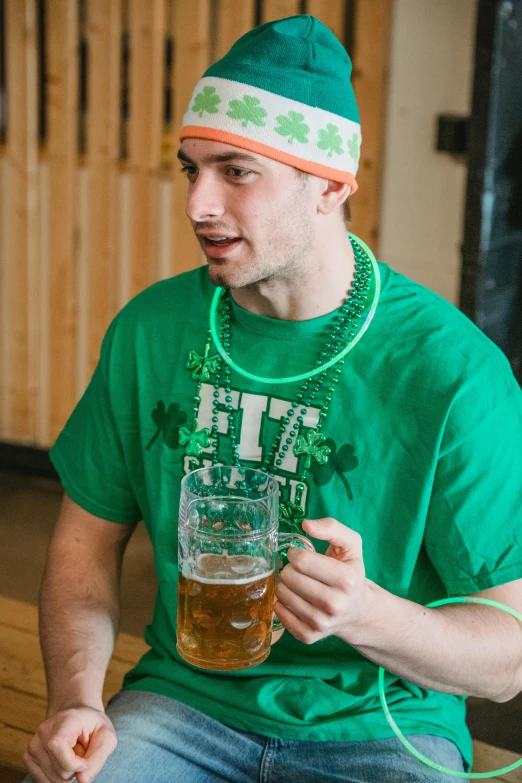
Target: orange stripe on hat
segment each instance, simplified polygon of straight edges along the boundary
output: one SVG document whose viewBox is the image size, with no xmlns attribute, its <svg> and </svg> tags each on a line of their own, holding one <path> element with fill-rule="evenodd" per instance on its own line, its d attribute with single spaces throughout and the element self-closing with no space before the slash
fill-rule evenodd
<svg viewBox="0 0 522 783">
<path fill-rule="evenodd" d="M 349 184 L 351 188 L 350 194 L 355 193 L 358 187 L 355 177 L 350 172 L 346 172 L 295 156 L 246 137 L 218 129 L 202 126 L 187 125 L 181 129 L 180 141 L 186 138 L 201 138 L 221 142 L 247 150 L 278 161 L 298 169 L 322 178 Z"/>
</svg>

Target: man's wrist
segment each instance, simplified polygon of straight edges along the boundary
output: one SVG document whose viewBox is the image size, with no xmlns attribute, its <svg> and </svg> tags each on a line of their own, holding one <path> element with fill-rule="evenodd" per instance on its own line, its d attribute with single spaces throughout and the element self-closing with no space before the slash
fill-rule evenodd
<svg viewBox="0 0 522 783">
<path fill-rule="evenodd" d="M 366 578 L 365 585 L 365 592 L 363 604 L 358 619 L 352 623 L 348 623 L 337 635 L 344 641 L 354 647 L 365 646 L 370 646 L 379 620 L 383 599 L 387 592 L 370 580 Z"/>
<path fill-rule="evenodd" d="M 90 708 L 104 713 L 104 707 L 101 690 L 88 685 L 85 681 L 85 674 L 74 676 L 68 683 L 66 688 L 54 689 L 50 689 L 47 710 L 47 716 L 50 717 L 58 712 L 70 709 Z"/>
<path fill-rule="evenodd" d="M 68 699 L 57 699 L 48 703 L 46 715 L 48 719 L 60 712 L 73 709 L 92 709 L 102 713 L 105 712 L 104 706 L 102 700 L 88 699 L 70 698 Z"/>
</svg>

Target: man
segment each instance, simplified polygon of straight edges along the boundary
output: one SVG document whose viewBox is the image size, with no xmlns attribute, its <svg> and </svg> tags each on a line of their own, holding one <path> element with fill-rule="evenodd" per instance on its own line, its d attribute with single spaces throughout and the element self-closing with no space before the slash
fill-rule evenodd
<svg viewBox="0 0 522 783">
<path fill-rule="evenodd" d="M 186 211 L 207 259 L 207 267 L 153 285 L 129 303 L 109 327 L 94 377 L 51 453 L 67 494 L 50 549 L 41 595 L 41 637 L 49 687 L 48 718 L 30 744 L 24 760 L 37 783 L 76 778 L 79 782 L 204 781 L 439 781 L 447 778 L 411 756 L 393 735 L 378 700 L 377 665 L 387 668 L 386 692 L 395 721 L 418 749 L 439 764 L 458 770 L 469 769 L 471 742 L 465 726 L 465 693 L 505 702 L 522 690 L 521 628 L 513 618 L 483 604 L 426 608 L 426 604 L 451 594 L 485 596 L 522 611 L 522 396 L 505 358 L 464 316 L 440 298 L 372 260 L 361 243 L 346 236 L 343 215 L 347 196 L 354 192 L 360 134 L 357 110 L 350 84 L 351 63 L 339 41 L 313 17 L 301 16 L 261 26 L 246 35 L 198 83 L 184 119 L 179 157 L 189 180 Z M 211 672 L 187 664 L 176 651 L 177 519 L 180 480 L 189 469 L 214 463 L 262 467 L 281 484 L 281 526 L 307 533 L 318 553 L 292 549 L 278 585 L 275 612 L 287 629 L 263 664 L 243 671 Z M 126 543 L 141 518 L 150 532 L 159 584 L 155 615 L 145 637 L 151 647 L 104 712 L 101 689 L 117 629 L 119 576 Z M 209 315 L 216 286 L 223 286 L 214 316 Z"/>
</svg>

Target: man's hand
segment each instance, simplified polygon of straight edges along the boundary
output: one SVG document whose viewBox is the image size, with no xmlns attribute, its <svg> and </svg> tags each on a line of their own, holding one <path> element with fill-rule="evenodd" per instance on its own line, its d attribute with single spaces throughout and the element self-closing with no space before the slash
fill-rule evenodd
<svg viewBox="0 0 522 783">
<path fill-rule="evenodd" d="M 114 729 L 111 722 L 104 712 L 88 707 L 81 707 L 59 711 L 42 723 L 34 737 L 32 738 L 24 755 L 24 761 L 30 774 L 37 783 L 62 783 L 73 780 L 76 775 L 77 783 L 90 783 L 100 771 L 109 755 L 114 751 L 117 741 Z"/>
<path fill-rule="evenodd" d="M 370 596 L 362 555 L 362 540 L 359 534 L 332 518 L 314 520 L 304 520 L 302 528 L 314 538 L 328 541 L 330 546 L 324 555 L 297 548 L 290 548 L 288 555 L 289 564 L 281 571 L 281 578 L 276 590 L 277 601 L 273 610 L 289 632 L 297 639 L 307 644 L 312 644 L 319 640 L 332 635 L 341 635 L 347 625 L 357 623 L 365 617 Z"/>
</svg>

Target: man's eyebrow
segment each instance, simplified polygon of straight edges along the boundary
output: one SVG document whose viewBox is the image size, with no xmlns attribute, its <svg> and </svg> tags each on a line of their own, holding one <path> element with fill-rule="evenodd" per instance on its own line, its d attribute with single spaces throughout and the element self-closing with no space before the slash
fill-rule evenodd
<svg viewBox="0 0 522 783">
<path fill-rule="evenodd" d="M 207 155 L 202 158 L 202 163 L 207 165 L 217 163 L 229 162 L 233 160 L 241 160 L 260 164 L 259 160 L 248 153 L 238 152 L 226 152 L 224 153 Z M 193 165 L 197 165 L 180 149 L 177 154 L 178 159 Z"/>
</svg>

